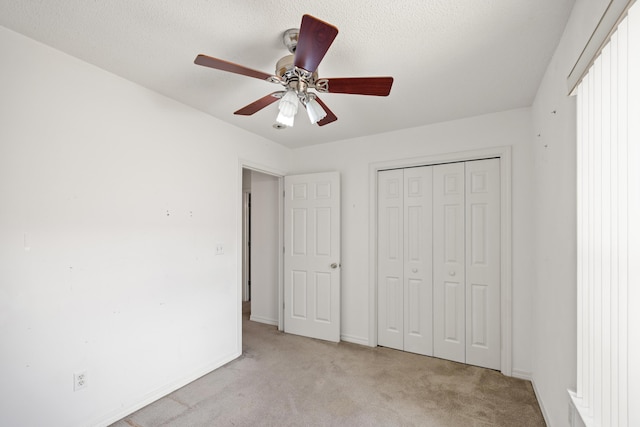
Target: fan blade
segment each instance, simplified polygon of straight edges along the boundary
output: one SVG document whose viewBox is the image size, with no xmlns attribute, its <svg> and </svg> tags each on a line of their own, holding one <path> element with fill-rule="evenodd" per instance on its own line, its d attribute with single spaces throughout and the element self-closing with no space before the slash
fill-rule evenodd
<svg viewBox="0 0 640 427">
<path fill-rule="evenodd" d="M 316 82 L 316 90 L 321 92 L 353 94 L 380 96 L 388 96 L 390 92 L 393 81 L 393 77 L 359 77 L 355 78 L 337 78 L 321 79 Z M 326 84 L 326 90 L 322 87 Z"/>
<path fill-rule="evenodd" d="M 263 80 L 269 80 L 272 78 L 279 80 L 278 78 L 270 74 L 248 68 L 240 65 L 216 58 L 205 55 L 199 54 L 194 61 L 195 64 L 221 70 L 247 76 Z"/>
<path fill-rule="evenodd" d="M 295 52 L 294 65 L 312 73 L 317 70 L 319 64 L 325 55 L 333 41 L 337 35 L 338 29 L 334 26 L 309 15 L 304 15 L 300 27 L 297 45 Z"/>
<path fill-rule="evenodd" d="M 237 115 L 241 115 L 250 116 L 280 99 L 284 91 L 277 91 L 265 96 L 233 113 Z"/>
<path fill-rule="evenodd" d="M 337 116 L 332 112 L 320 98 L 316 96 L 316 100 L 321 106 L 327 114 L 324 118 L 317 122 L 318 126 L 323 126 L 327 124 L 331 123 L 337 120 Z"/>
</svg>

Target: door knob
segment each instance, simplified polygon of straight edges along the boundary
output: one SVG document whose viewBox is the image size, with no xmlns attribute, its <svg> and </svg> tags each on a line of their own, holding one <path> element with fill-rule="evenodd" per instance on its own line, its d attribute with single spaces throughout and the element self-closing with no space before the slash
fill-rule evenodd
<svg viewBox="0 0 640 427">
<path fill-rule="evenodd" d="M 337 263 L 333 263 L 329 266 L 333 269 L 335 269 L 339 266 L 338 265 Z"/>
<path fill-rule="evenodd" d="M 418 271 L 418 269 L 417 268 L 413 268 L 412 271 L 413 273 L 417 273 Z"/>
<path fill-rule="evenodd" d="M 455 274 L 455 271 L 450 271 L 449 274 L 451 276 L 455 276 L 456 272 Z"/>
</svg>

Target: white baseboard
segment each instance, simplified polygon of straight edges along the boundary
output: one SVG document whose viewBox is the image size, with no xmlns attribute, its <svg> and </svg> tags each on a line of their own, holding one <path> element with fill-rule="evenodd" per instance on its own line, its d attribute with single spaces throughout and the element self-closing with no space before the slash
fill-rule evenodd
<svg viewBox="0 0 640 427">
<path fill-rule="evenodd" d="M 358 344 L 362 345 L 369 346 L 369 340 L 366 338 L 346 334 L 342 334 L 340 337 L 341 340 L 347 342 Z"/>
<path fill-rule="evenodd" d="M 254 321 L 260 323 L 266 324 L 274 326 L 278 326 L 278 320 L 276 319 L 271 319 L 259 316 L 255 316 L 251 315 L 250 317 L 250 321 Z"/>
<path fill-rule="evenodd" d="M 532 377 L 530 380 L 532 384 L 533 389 L 539 406 L 544 419 L 546 425 L 549 426 L 551 425 L 549 419 L 549 417 L 542 401 L 540 397 L 540 393 L 539 393 L 534 379 Z"/>
<path fill-rule="evenodd" d="M 239 357 L 242 353 L 234 353 L 215 362 L 207 365 L 179 379 L 157 389 L 136 399 L 136 403 L 130 405 L 125 408 L 120 408 L 108 414 L 101 416 L 96 420 L 90 423 L 89 425 L 101 427 L 106 427 L 120 420 L 142 408 L 158 400 L 213 371 Z"/>
<path fill-rule="evenodd" d="M 523 371 L 515 369 L 512 369 L 511 376 L 516 378 L 530 381 L 532 380 L 532 376 L 531 372 Z"/>
</svg>

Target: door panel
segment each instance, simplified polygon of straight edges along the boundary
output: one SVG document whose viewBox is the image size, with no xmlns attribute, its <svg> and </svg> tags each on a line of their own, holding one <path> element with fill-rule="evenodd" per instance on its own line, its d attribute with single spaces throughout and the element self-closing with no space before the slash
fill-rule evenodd
<svg viewBox="0 0 640 427">
<path fill-rule="evenodd" d="M 285 176 L 285 255 L 284 259 L 285 277 L 284 291 L 285 314 L 284 318 L 285 332 L 338 342 L 340 337 L 340 181 L 338 172 L 289 176 Z"/>
<path fill-rule="evenodd" d="M 403 238 L 404 219 L 403 214 L 403 170 L 380 171 L 378 173 L 378 258 L 378 345 L 402 350 L 404 346 L 404 320 L 403 316 L 404 300 L 403 281 L 404 283 Z"/>
<path fill-rule="evenodd" d="M 464 344 L 464 329 L 461 324 L 460 320 L 464 315 L 464 294 L 462 286 L 459 282 L 448 282 L 444 281 L 444 302 L 443 306 L 444 312 L 444 338 L 445 342 L 459 346 Z"/>
<path fill-rule="evenodd" d="M 407 334 L 413 336 L 419 336 L 424 333 L 424 329 L 422 326 L 422 313 L 423 308 L 420 303 L 422 290 L 422 284 L 421 280 L 409 279 L 407 281 L 408 296 L 407 301 L 408 312 L 407 319 L 408 319 L 407 326 Z"/>
<path fill-rule="evenodd" d="M 467 324 L 466 355 L 466 363 L 500 370 L 500 177 L 499 158 L 466 162 L 466 178 L 467 186 L 466 198 L 467 222 L 466 248 L 467 256 L 466 275 L 467 307 L 466 320 Z"/>
<path fill-rule="evenodd" d="M 487 323 L 488 309 L 487 304 L 488 300 L 487 295 L 488 294 L 486 285 L 478 285 L 472 284 L 471 287 L 470 317 L 471 321 L 471 336 L 470 345 L 474 347 L 480 347 L 487 348 Z"/>
<path fill-rule="evenodd" d="M 316 304 L 316 310 L 314 311 L 316 315 L 315 322 L 321 322 L 330 323 L 332 319 L 332 315 L 331 286 L 331 277 L 329 273 L 319 272 L 315 273 L 316 294 L 315 298 Z"/>
<path fill-rule="evenodd" d="M 434 356 L 464 363 L 465 359 L 465 255 L 465 234 L 464 211 L 465 184 L 464 163 L 454 163 L 433 166 L 433 272 Z"/>
<path fill-rule="evenodd" d="M 404 224 L 403 233 L 405 261 L 404 266 L 404 350 L 411 352 L 427 355 L 433 355 L 432 288 L 432 208 L 433 176 L 432 167 L 418 167 L 404 170 Z"/>
<path fill-rule="evenodd" d="M 305 256 L 307 248 L 307 234 L 306 236 L 307 228 L 307 209 L 295 208 L 291 210 L 292 224 L 291 223 L 292 230 L 292 255 Z"/>
<path fill-rule="evenodd" d="M 292 302 L 291 307 L 291 316 L 298 319 L 306 320 L 307 316 L 307 271 L 294 271 L 291 272 L 292 275 L 291 284 L 292 293 L 291 298 Z"/>
<path fill-rule="evenodd" d="M 315 256 L 324 256 L 329 257 L 331 254 L 331 237 L 329 233 L 318 232 L 315 239 L 316 243 L 315 252 Z M 317 208 L 315 211 L 316 218 L 315 219 L 317 230 L 331 230 L 331 208 Z"/>
</svg>

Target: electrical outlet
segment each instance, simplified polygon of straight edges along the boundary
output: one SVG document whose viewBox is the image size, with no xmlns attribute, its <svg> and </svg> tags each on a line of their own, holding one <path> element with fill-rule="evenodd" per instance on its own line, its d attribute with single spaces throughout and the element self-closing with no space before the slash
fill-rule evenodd
<svg viewBox="0 0 640 427">
<path fill-rule="evenodd" d="M 223 255 L 224 253 L 224 247 L 222 243 L 218 243 L 217 245 L 216 243 L 215 254 L 218 255 Z"/>
<path fill-rule="evenodd" d="M 77 372 L 73 374 L 74 382 L 74 391 L 77 391 L 86 388 L 88 385 L 88 379 L 87 372 L 85 371 L 80 371 L 82 372 Z"/>
</svg>

